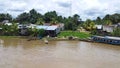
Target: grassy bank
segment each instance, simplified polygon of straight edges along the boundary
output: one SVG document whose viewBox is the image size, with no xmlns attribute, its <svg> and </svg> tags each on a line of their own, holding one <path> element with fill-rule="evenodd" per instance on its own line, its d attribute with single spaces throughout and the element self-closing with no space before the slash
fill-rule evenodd
<svg viewBox="0 0 120 68">
<path fill-rule="evenodd" d="M 62 40 L 63 36 L 65 38 L 71 37 L 70 36 L 80 39 L 86 39 L 90 37 L 92 35 L 87 32 L 83 32 L 73 31 L 61 31 L 60 34 L 59 33 L 57 37 L 59 38 L 52 38 L 53 41 L 54 40 Z M 0 38 L 30 38 L 27 36 L 0 36 Z M 50 39 L 51 39 L 51 38 L 47 38 Z"/>
<path fill-rule="evenodd" d="M 71 36 L 80 38 L 81 39 L 85 39 L 91 36 L 92 35 L 86 32 L 82 32 L 72 31 L 63 31 L 57 36 L 60 37 L 67 37 Z"/>
</svg>

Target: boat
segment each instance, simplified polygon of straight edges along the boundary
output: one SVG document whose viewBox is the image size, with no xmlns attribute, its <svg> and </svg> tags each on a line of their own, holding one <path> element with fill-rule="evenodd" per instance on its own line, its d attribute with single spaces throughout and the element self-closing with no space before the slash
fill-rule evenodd
<svg viewBox="0 0 120 68">
<path fill-rule="evenodd" d="M 45 44 L 48 44 L 48 40 L 46 39 L 44 40 Z"/>
<path fill-rule="evenodd" d="M 92 36 L 91 39 L 96 42 L 104 43 L 116 45 L 120 45 L 120 37 L 116 37 L 108 36 Z"/>
</svg>

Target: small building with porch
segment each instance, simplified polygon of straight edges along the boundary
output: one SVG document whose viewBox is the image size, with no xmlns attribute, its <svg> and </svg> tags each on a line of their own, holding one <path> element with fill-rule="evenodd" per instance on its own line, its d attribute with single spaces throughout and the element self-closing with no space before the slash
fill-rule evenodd
<svg viewBox="0 0 120 68">
<path fill-rule="evenodd" d="M 45 34 L 50 36 L 53 37 L 57 36 L 58 33 L 60 33 L 60 29 L 59 26 L 45 26 L 41 25 L 36 27 L 38 29 L 44 29 L 45 30 Z"/>
<path fill-rule="evenodd" d="M 53 37 L 57 36 L 58 33 L 60 33 L 60 28 L 57 26 L 49 26 L 46 30 L 46 31 L 48 35 Z"/>
<path fill-rule="evenodd" d="M 103 31 L 109 32 L 113 32 L 113 31 L 116 26 L 114 25 L 103 25 Z"/>
</svg>

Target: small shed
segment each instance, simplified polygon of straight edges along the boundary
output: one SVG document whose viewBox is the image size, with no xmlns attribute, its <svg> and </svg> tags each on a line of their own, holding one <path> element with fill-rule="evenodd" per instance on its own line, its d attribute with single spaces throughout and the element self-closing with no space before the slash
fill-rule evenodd
<svg viewBox="0 0 120 68">
<path fill-rule="evenodd" d="M 114 25 L 109 25 L 111 26 L 107 25 L 103 25 L 103 31 L 109 32 L 113 32 L 113 30 L 118 26 Z"/>
<path fill-rule="evenodd" d="M 46 30 L 48 34 L 48 35 L 53 37 L 57 35 L 59 32 L 60 34 L 60 28 L 57 26 L 49 26 Z"/>
<path fill-rule="evenodd" d="M 96 29 L 101 30 L 102 29 L 102 25 L 95 25 L 96 27 Z"/>
</svg>

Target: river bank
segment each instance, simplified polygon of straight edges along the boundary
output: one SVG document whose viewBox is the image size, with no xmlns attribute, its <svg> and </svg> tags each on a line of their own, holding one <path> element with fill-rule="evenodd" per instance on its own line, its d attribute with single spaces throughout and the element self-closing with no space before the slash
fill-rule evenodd
<svg viewBox="0 0 120 68">
<path fill-rule="evenodd" d="M 57 37 L 45 37 L 41 39 L 37 38 L 39 37 L 34 37 L 30 38 L 27 36 L 0 36 L 0 39 L 15 39 L 13 38 L 20 39 L 24 39 L 24 41 L 32 41 L 30 42 L 35 41 L 40 41 L 42 43 L 48 44 L 52 41 L 74 41 L 78 42 L 76 41 L 80 42 L 84 42 L 97 43 L 99 44 L 100 42 L 93 41 L 90 37 L 86 38 L 82 38 L 72 37 L 73 38 L 69 37 L 61 37 L 63 38 Z M 101 43 L 104 44 L 108 44 L 106 43 Z M 114 44 L 110 44 L 108 45 L 112 45 Z"/>
<path fill-rule="evenodd" d="M 0 38 L 25 38 L 29 40 L 27 41 L 34 40 L 43 40 L 45 37 L 47 40 L 60 41 L 67 41 L 71 40 L 82 41 L 89 41 L 91 36 L 93 36 L 89 33 L 85 32 L 71 31 L 62 31 L 56 36 L 58 37 L 52 37 L 46 36 L 42 38 L 42 39 L 36 36 L 35 37 L 31 36 L 0 36 Z"/>
<path fill-rule="evenodd" d="M 22 38 L 34 40 L 41 40 L 46 39 L 50 41 L 50 40 L 55 41 L 68 41 L 72 40 L 79 41 L 90 40 L 90 37 L 86 38 L 82 38 L 74 37 L 68 36 L 70 37 L 45 37 L 41 39 L 37 37 L 33 37 L 25 36 L 0 36 L 0 38 Z"/>
</svg>

